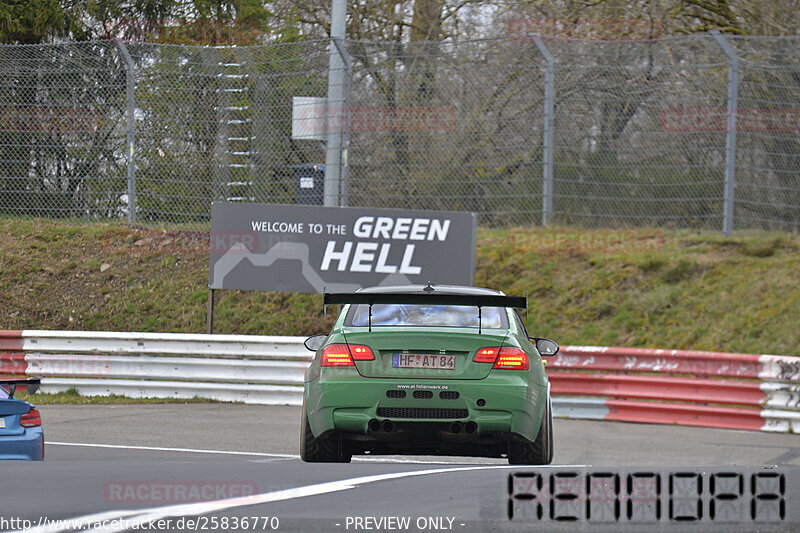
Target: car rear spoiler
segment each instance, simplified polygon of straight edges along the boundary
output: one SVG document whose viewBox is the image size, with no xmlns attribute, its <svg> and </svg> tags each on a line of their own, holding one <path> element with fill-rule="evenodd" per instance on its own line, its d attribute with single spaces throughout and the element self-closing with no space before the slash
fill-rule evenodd
<svg viewBox="0 0 800 533">
<path fill-rule="evenodd" d="M 361 304 L 369 306 L 369 330 L 371 330 L 372 306 L 378 304 L 458 305 L 478 307 L 479 334 L 482 328 L 481 322 L 482 307 L 495 307 L 527 309 L 527 297 L 523 297 L 500 295 L 473 295 L 436 293 L 432 291 L 425 293 L 368 293 L 364 292 L 348 293 L 324 293 L 324 305 Z"/>
<path fill-rule="evenodd" d="M 333 305 L 338 304 L 365 304 L 369 305 L 382 304 L 421 304 L 444 305 L 458 305 L 484 307 L 509 307 L 523 309 L 527 306 L 526 297 L 499 295 L 476 295 L 429 293 L 324 293 L 324 303 Z"/>
<path fill-rule="evenodd" d="M 29 379 L 18 379 L 6 380 L 0 379 L 0 386 L 6 389 L 9 393 L 9 398 L 13 398 L 18 386 L 25 386 L 28 394 L 35 394 L 39 389 L 41 380 L 37 378 L 33 378 Z"/>
</svg>

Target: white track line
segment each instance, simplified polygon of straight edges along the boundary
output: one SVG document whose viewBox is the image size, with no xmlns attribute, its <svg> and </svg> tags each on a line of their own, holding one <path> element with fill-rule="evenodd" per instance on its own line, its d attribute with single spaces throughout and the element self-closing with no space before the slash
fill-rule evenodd
<svg viewBox="0 0 800 533">
<path fill-rule="evenodd" d="M 161 451 L 208 454 L 238 455 L 293 459 L 299 459 L 299 455 L 251 452 L 216 450 L 181 448 L 121 445 L 86 443 L 54 442 L 47 441 L 45 445 L 85 447 L 140 450 L 149 451 Z"/>
<path fill-rule="evenodd" d="M 46 445 L 123 449 L 150 451 L 159 451 L 210 454 L 263 457 L 279 459 L 300 459 L 299 455 L 256 452 L 250 452 L 219 450 L 162 447 L 121 445 L 90 443 L 53 442 L 47 440 Z M 368 455 L 351 458 L 353 462 L 369 464 L 416 464 L 439 465 L 471 465 L 459 460 L 446 461 L 442 460 L 425 460 L 395 457 L 373 457 Z M 561 467 L 566 466 L 586 466 L 584 465 L 556 465 Z M 505 466 L 503 465 L 488 465 L 482 464 L 486 466 Z M 480 463 L 473 463 L 480 466 Z"/>
<path fill-rule="evenodd" d="M 84 527 L 106 521 L 107 526 L 88 530 L 92 533 L 117 533 L 128 530 L 140 528 L 142 524 L 170 517 L 185 517 L 198 516 L 240 507 L 288 500 L 343 491 L 367 484 L 383 481 L 436 474 L 482 470 L 519 469 L 527 467 L 512 465 L 485 466 L 444 468 L 381 474 L 320 483 L 243 497 L 199 503 L 172 505 L 132 511 L 128 510 L 108 511 L 64 520 L 70 523 L 69 527 L 59 524 L 50 524 L 25 530 L 26 533 L 55 533 L 74 530 L 79 522 Z M 538 465 L 534 468 L 544 468 Z"/>
<path fill-rule="evenodd" d="M 47 440 L 46 445 L 123 449 L 151 451 L 161 451 L 208 454 L 213 454 L 266 457 L 280 459 L 299 459 L 299 455 L 267 453 L 259 452 L 249 452 L 218 450 L 213 450 L 144 446 L 136 446 L 90 443 L 51 442 Z M 353 457 L 353 462 L 366 463 L 411 464 L 451 465 L 458 464 L 463 465 L 468 463 L 453 461 L 406 459 L 387 457 L 378 457 L 362 456 L 360 457 Z"/>
<path fill-rule="evenodd" d="M 380 457 L 362 456 L 360 457 L 353 457 L 352 460 L 354 462 L 372 464 L 419 464 L 442 465 L 470 465 L 470 463 L 465 463 L 462 461 L 453 460 L 455 461 L 430 460 L 410 459 L 387 457 Z M 482 464 L 480 463 L 471 463 L 474 464 Z"/>
</svg>

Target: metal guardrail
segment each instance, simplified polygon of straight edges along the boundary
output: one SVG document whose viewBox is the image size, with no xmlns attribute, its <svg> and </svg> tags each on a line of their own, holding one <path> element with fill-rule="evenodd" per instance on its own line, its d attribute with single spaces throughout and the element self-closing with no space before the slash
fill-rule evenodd
<svg viewBox="0 0 800 533">
<path fill-rule="evenodd" d="M 74 387 L 83 395 L 122 395 L 132 397 L 191 398 L 273 405 L 301 405 L 303 374 L 313 355 L 302 346 L 303 337 L 144 333 L 25 331 L 0 331 L 0 375 L 42 377 L 42 392 L 60 392 Z M 557 357 L 548 359 L 555 416 L 566 417 L 800 433 L 800 357 L 694 351 L 582 346 L 563 346 Z"/>
<path fill-rule="evenodd" d="M 32 353 L 108 354 L 165 355 L 192 356 L 232 358 L 275 359 L 297 361 L 311 361 L 313 355 L 301 344 L 306 337 L 274 336 L 225 335 L 162 333 L 55 331 L 40 330 L 22 330 L 21 335 L 25 352 Z"/>
<path fill-rule="evenodd" d="M 111 332 L 86 332 L 25 330 L 21 331 L 0 331 L 0 374 L 39 376 L 43 378 L 42 392 L 59 392 L 75 387 L 82 395 L 121 395 L 138 398 L 148 397 L 189 399 L 197 397 L 222 401 L 282 405 L 301 405 L 303 374 L 313 356 L 302 344 L 304 337 Z"/>
</svg>

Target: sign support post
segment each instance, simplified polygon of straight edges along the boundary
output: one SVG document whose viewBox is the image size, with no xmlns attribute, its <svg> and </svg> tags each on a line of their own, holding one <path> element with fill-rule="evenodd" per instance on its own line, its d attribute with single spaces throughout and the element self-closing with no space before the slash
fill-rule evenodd
<svg viewBox="0 0 800 533">
<path fill-rule="evenodd" d="M 215 289 L 210 287 L 209 288 L 207 303 L 207 334 L 213 334 L 214 302 L 215 304 Z"/>
</svg>

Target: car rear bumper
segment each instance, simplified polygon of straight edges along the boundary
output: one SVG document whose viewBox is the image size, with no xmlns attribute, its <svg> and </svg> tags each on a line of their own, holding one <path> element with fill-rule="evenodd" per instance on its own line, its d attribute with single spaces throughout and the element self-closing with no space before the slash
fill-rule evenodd
<svg viewBox="0 0 800 533">
<path fill-rule="evenodd" d="M 0 436 L 0 460 L 23 460 L 40 461 L 44 459 L 43 455 L 44 443 L 43 431 L 41 427 L 27 428 L 23 434 L 11 436 Z"/>
<path fill-rule="evenodd" d="M 305 401 L 312 431 L 316 437 L 330 430 L 338 430 L 355 438 L 364 437 L 375 440 L 396 441 L 414 434 L 415 439 L 422 435 L 434 440 L 474 441 L 484 438 L 511 440 L 520 437 L 533 441 L 537 435 L 544 411 L 547 387 L 529 383 L 524 374 L 514 371 L 494 371 L 483 380 L 453 380 L 365 379 L 357 375 L 350 375 L 342 368 L 334 372 L 323 372 L 319 378 L 305 384 Z M 391 422 L 391 431 L 384 430 L 386 421 Z M 405 392 L 404 397 L 388 397 L 401 395 L 401 391 Z"/>
</svg>

